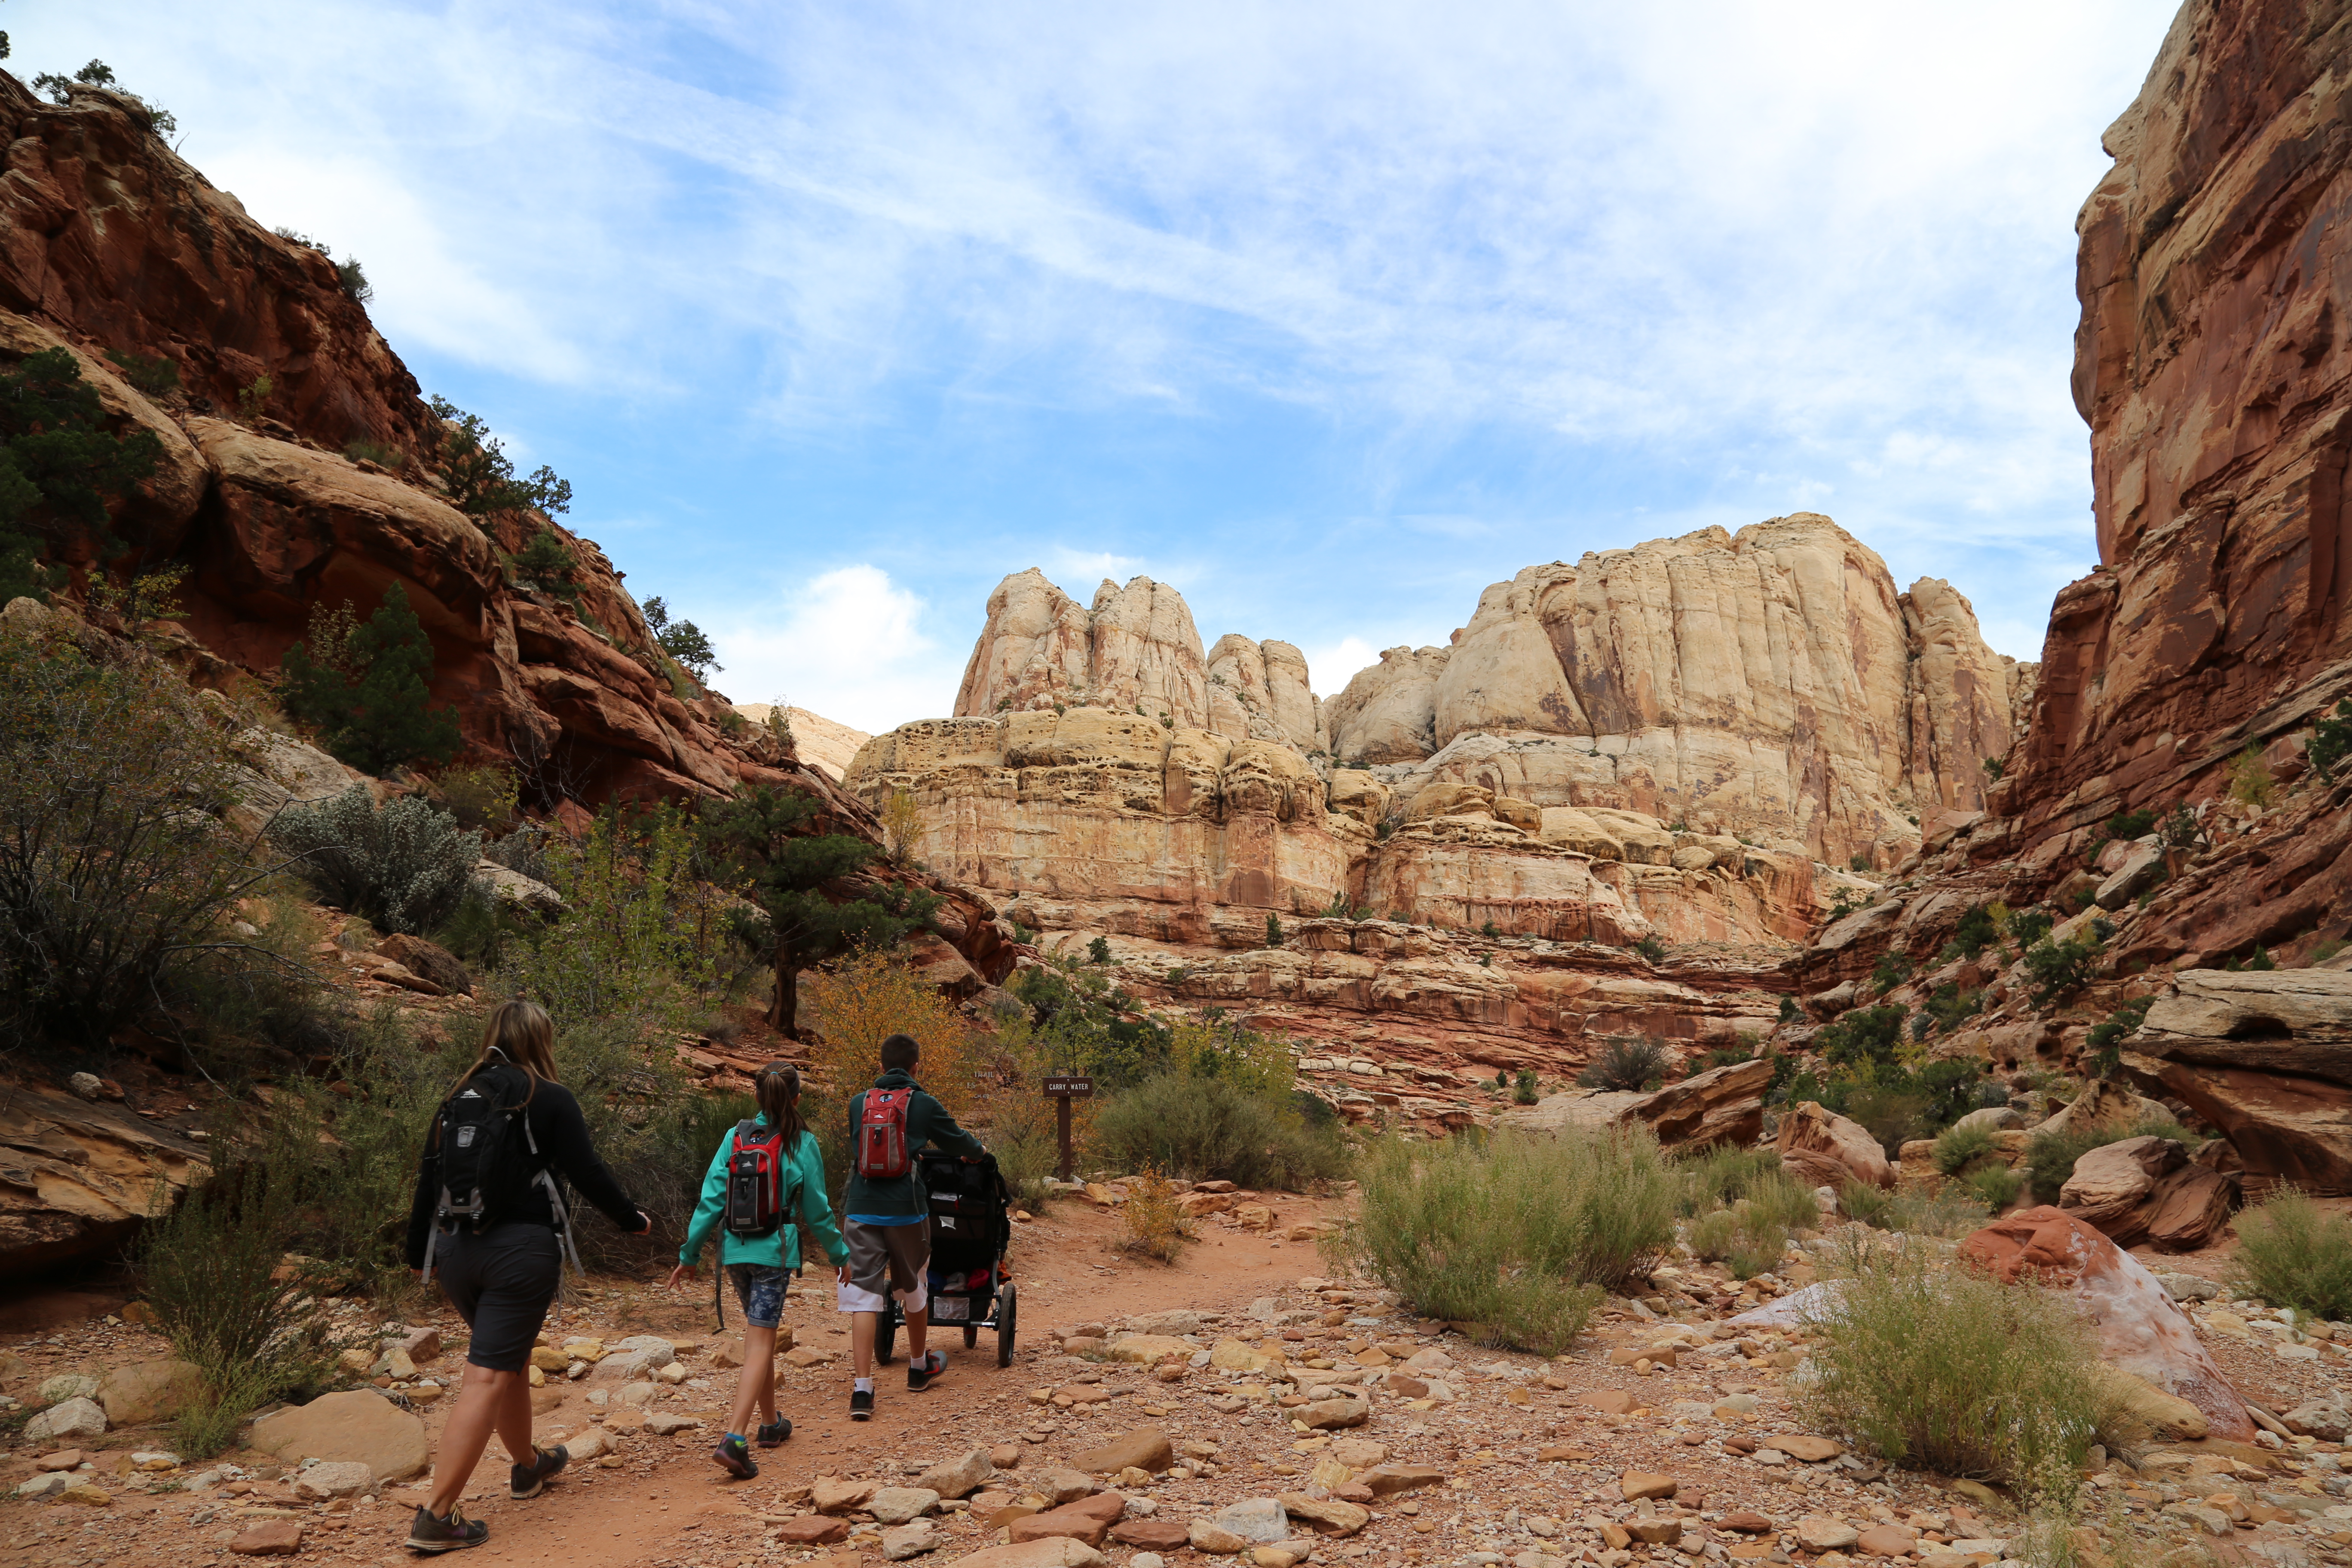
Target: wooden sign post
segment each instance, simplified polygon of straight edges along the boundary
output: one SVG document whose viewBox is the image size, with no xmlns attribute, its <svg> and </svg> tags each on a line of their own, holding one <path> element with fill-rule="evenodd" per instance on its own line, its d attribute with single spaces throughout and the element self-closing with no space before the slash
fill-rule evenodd
<svg viewBox="0 0 2352 1568">
<path fill-rule="evenodd" d="M 1092 1097 L 1095 1084 L 1089 1075 L 1055 1075 L 1044 1079 L 1044 1095 L 1056 1100 L 1059 1156 L 1059 1180 L 1066 1184 L 1073 1179 L 1074 1159 L 1072 1142 L 1072 1101 L 1075 1098 Z"/>
</svg>

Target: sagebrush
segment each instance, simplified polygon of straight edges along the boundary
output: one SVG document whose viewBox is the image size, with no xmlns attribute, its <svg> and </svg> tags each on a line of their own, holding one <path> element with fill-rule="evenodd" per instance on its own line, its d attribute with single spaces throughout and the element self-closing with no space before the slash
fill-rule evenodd
<svg viewBox="0 0 2352 1568">
<path fill-rule="evenodd" d="M 2288 1185 L 2240 1215 L 2236 1223 L 2239 1243 L 2233 1261 L 2237 1284 L 2247 1295 L 2338 1321 L 2352 1316 L 2352 1218 L 2325 1209 L 2303 1191 Z"/>
<path fill-rule="evenodd" d="M 377 807 L 366 785 L 355 784 L 341 795 L 310 805 L 289 805 L 271 824 L 270 837 L 329 902 L 362 917 L 383 932 L 428 933 L 453 914 L 473 884 L 481 852 L 481 835 L 462 830 L 454 816 L 416 796 L 401 796 Z"/>
</svg>

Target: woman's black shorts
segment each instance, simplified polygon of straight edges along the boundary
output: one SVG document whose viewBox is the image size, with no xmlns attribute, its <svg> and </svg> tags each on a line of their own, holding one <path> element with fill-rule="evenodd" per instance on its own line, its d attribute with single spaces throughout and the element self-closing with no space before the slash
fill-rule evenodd
<svg viewBox="0 0 2352 1568">
<path fill-rule="evenodd" d="M 496 1226 L 478 1235 L 462 1226 L 439 1236 L 435 1249 L 435 1271 L 447 1297 L 472 1331 L 467 1362 L 491 1371 L 518 1372 L 525 1370 L 560 1280 L 562 1260 L 557 1234 L 546 1226 L 520 1223 Z"/>
</svg>

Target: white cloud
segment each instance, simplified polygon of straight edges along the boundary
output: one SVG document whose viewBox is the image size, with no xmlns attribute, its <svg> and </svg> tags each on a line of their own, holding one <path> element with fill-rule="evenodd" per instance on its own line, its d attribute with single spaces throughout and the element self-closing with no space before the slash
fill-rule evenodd
<svg viewBox="0 0 2352 1568">
<path fill-rule="evenodd" d="M 868 732 L 878 733 L 912 720 L 943 715 L 950 709 L 964 656 L 942 647 L 924 632 L 925 603 L 877 567 L 862 563 L 835 569 L 785 590 L 774 621 L 734 622 L 714 630 L 713 638 L 723 670 L 717 682 L 737 701 L 785 701 Z"/>
<path fill-rule="evenodd" d="M 1307 657 L 1309 680 L 1318 696 L 1328 699 L 1339 694 L 1356 672 L 1379 661 L 1379 650 L 1362 637 L 1350 635 L 1332 643 L 1302 650 Z"/>
</svg>

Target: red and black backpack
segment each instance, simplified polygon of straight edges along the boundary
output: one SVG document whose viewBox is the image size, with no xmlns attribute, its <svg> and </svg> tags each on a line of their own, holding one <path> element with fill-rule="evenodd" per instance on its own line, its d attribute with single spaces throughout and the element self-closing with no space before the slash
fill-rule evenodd
<svg viewBox="0 0 2352 1568">
<path fill-rule="evenodd" d="M 784 1224 L 791 1223 L 784 1187 L 785 1171 L 790 1160 L 782 1131 L 748 1120 L 739 1122 L 733 1133 L 733 1149 L 728 1158 L 723 1226 L 728 1233 L 740 1238 L 753 1239 L 773 1236 Z"/>
<path fill-rule="evenodd" d="M 890 1181 L 907 1176 L 912 1169 L 907 1122 L 913 1089 L 872 1089 L 865 1092 L 859 1123 L 856 1129 L 855 1170 L 859 1177 Z"/>
</svg>

